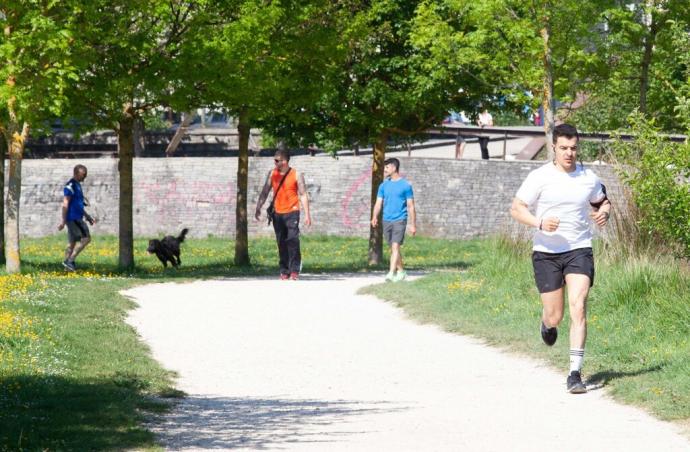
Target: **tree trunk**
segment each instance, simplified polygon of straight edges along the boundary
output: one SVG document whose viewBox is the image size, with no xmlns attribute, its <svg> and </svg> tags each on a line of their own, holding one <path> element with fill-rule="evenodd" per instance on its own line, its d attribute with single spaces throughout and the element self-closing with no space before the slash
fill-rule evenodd
<svg viewBox="0 0 690 452">
<path fill-rule="evenodd" d="M 5 164 L 7 144 L 6 138 L 0 128 L 0 225 L 3 225 L 0 228 L 0 265 L 4 265 L 6 263 L 5 256 L 5 234 L 4 230 L 5 206 L 4 200 L 5 178 Z"/>
<path fill-rule="evenodd" d="M 373 214 L 373 209 L 376 202 L 379 185 L 383 182 L 383 170 L 385 158 L 386 147 L 388 135 L 385 131 L 379 137 L 373 148 L 372 174 L 371 193 L 371 214 Z M 368 258 L 368 265 L 379 265 L 382 261 L 382 244 L 383 232 L 382 221 L 379 221 L 377 227 L 370 226 L 370 232 Z"/>
<path fill-rule="evenodd" d="M 555 127 L 555 108 L 553 94 L 554 96 L 554 76 L 552 62 L 552 54 L 550 45 L 551 27 L 549 15 L 550 5 L 547 5 L 543 21 L 543 26 L 540 32 L 542 37 L 544 49 L 543 57 L 544 73 L 544 83 L 543 106 L 544 114 L 543 123 L 545 134 L 545 144 L 547 151 L 547 160 L 554 160 L 554 153 L 552 144 L 553 135 L 553 131 Z"/>
<path fill-rule="evenodd" d="M 138 157 L 142 157 L 143 153 L 145 150 L 145 125 L 143 119 L 137 116 L 134 121 L 133 130 L 134 156 Z"/>
<path fill-rule="evenodd" d="M 250 264 L 250 260 L 248 246 L 248 228 L 247 205 L 248 179 L 249 149 L 250 127 L 249 116 L 247 110 L 243 109 L 239 115 L 238 129 L 239 137 L 239 149 L 237 175 L 236 214 L 236 232 L 234 264 L 238 266 L 245 266 Z"/>
<path fill-rule="evenodd" d="M 647 95 L 649 88 L 649 74 L 658 27 L 657 16 L 653 2 L 648 2 L 649 13 L 649 28 L 647 33 L 644 37 L 644 54 L 641 62 L 640 73 L 639 106 L 639 111 L 645 115 L 647 111 Z"/>
<path fill-rule="evenodd" d="M 180 124 L 169 144 L 166 149 L 165 153 L 167 157 L 171 157 L 174 153 L 178 147 L 182 139 L 187 132 L 188 128 L 192 121 L 194 116 L 194 112 L 190 111 L 182 114 L 182 119 Z"/>
<path fill-rule="evenodd" d="M 117 132 L 118 136 L 119 176 L 119 266 L 123 269 L 133 269 L 134 265 L 133 244 L 133 175 L 134 127 L 135 114 L 131 104 L 124 105 L 123 118 L 119 121 Z"/>
<path fill-rule="evenodd" d="M 20 255 L 19 212 L 20 208 L 21 184 L 21 167 L 25 141 L 28 136 L 29 130 L 29 125 L 24 123 L 21 135 L 15 132 L 10 138 L 9 145 L 9 167 L 8 190 L 6 202 L 5 237 L 6 270 L 8 274 L 17 273 L 21 272 Z"/>
</svg>

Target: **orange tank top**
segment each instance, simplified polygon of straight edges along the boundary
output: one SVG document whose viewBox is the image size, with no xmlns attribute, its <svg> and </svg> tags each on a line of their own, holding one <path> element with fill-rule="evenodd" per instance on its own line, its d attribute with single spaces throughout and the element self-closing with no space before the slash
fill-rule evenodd
<svg viewBox="0 0 690 452">
<path fill-rule="evenodd" d="M 275 199 L 274 204 L 276 213 L 283 214 L 299 210 L 299 204 L 298 187 L 296 170 L 293 168 L 287 175 Z M 274 169 L 271 176 L 271 182 L 274 195 L 283 176 L 277 169 Z"/>
</svg>

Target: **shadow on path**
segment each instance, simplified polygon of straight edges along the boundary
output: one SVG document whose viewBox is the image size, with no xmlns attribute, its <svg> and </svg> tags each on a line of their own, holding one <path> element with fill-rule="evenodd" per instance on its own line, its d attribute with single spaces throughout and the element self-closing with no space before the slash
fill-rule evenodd
<svg viewBox="0 0 690 452">
<path fill-rule="evenodd" d="M 401 411 L 408 408 L 383 401 L 369 402 L 338 400 L 334 401 L 287 399 L 204 397 L 191 395 L 184 399 L 165 417 L 148 425 L 166 447 L 174 449 L 191 448 L 217 449 L 248 448 L 259 449 L 280 443 L 296 443 L 335 442 L 341 437 L 363 432 L 347 430 L 347 419 L 353 416 Z M 332 424 L 339 424 L 343 429 L 335 433 L 330 428 L 327 436 L 321 433 L 321 428 Z"/>
<path fill-rule="evenodd" d="M 608 385 L 613 380 L 655 372 L 662 370 L 666 364 L 659 364 L 657 365 L 632 371 L 602 371 L 591 375 L 586 381 L 587 386 L 589 390 L 593 390 L 600 389 Z"/>
</svg>

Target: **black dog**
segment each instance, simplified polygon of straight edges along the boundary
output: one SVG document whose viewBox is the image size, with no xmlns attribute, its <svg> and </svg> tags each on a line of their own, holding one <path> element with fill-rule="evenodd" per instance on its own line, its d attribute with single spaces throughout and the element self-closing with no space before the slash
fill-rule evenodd
<svg viewBox="0 0 690 452">
<path fill-rule="evenodd" d="M 169 260 L 174 268 L 181 264 L 180 255 L 180 245 L 184 240 L 189 229 L 184 228 L 178 237 L 166 236 L 161 240 L 154 239 L 149 241 L 149 245 L 146 251 L 150 254 L 155 254 L 164 266 L 167 267 L 167 263 Z"/>
</svg>

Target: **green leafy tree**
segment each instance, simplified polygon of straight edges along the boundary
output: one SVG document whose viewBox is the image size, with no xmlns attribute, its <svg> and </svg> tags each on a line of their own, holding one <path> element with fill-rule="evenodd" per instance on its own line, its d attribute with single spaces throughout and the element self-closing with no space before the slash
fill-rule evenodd
<svg viewBox="0 0 690 452">
<path fill-rule="evenodd" d="M 641 228 L 645 233 L 661 238 L 675 246 L 683 257 L 690 258 L 690 142 L 673 143 L 661 134 L 655 119 L 636 112 L 629 117 L 629 124 L 636 138 L 632 144 L 618 142 L 615 147 L 616 155 L 625 164 L 620 170 L 623 177 L 631 188 L 633 196 L 642 216 L 640 223 Z M 682 85 L 673 90 L 676 95 L 674 111 L 678 120 L 685 128 L 686 134 L 690 134 L 690 37 L 683 23 L 676 23 L 671 28 L 670 43 L 680 55 L 680 59 L 685 69 L 679 78 L 684 79 Z"/>
<path fill-rule="evenodd" d="M 656 125 L 664 131 L 683 131 L 683 119 L 674 112 L 680 92 L 685 84 L 686 52 L 678 51 L 677 38 L 680 34 L 690 34 L 690 9 L 686 1 L 646 0 L 642 1 L 620 1 L 609 7 L 601 16 L 602 36 L 603 40 L 597 48 L 601 61 L 599 70 L 591 73 L 586 88 L 589 100 L 577 115 L 577 122 L 592 130 L 609 130 L 628 126 L 627 118 L 635 110 L 655 120 Z"/>
<path fill-rule="evenodd" d="M 450 108 L 476 96 L 477 79 L 472 77 L 470 68 L 475 55 L 465 33 L 466 22 L 461 15 L 449 15 L 446 7 L 438 2 L 377 0 L 369 2 L 351 1 L 341 5 L 349 12 L 340 26 L 341 46 L 347 50 L 346 60 L 334 71 L 335 81 L 319 102 L 320 109 L 313 111 L 311 127 L 321 133 L 313 138 L 346 146 L 354 143 L 373 143 L 371 202 L 372 209 L 375 202 L 378 187 L 383 180 L 383 164 L 389 140 L 395 137 L 413 136 L 442 121 Z M 374 265 L 382 262 L 382 231 L 380 226 L 370 228 L 368 263 Z M 453 58 L 447 58 L 450 52 L 460 52 Z"/>
<path fill-rule="evenodd" d="M 599 18 L 611 2 L 566 0 L 556 2 L 548 0 L 487 0 L 473 4 L 469 11 L 477 27 L 477 39 L 481 41 L 481 48 L 484 54 L 484 70 L 493 78 L 497 95 L 518 104 L 531 103 L 533 107 L 542 106 L 544 111 L 544 125 L 547 144 L 550 143 L 556 115 L 556 99 L 565 102 L 574 100 L 583 89 L 591 74 L 601 70 L 601 60 L 597 51 L 601 41 Z"/>
<path fill-rule="evenodd" d="M 329 1 L 299 1 L 267 2 L 259 0 L 246 0 L 232 3 L 221 1 L 214 3 L 215 14 L 210 14 L 214 19 L 204 32 L 207 37 L 202 42 L 190 43 L 186 48 L 182 59 L 188 63 L 192 61 L 205 61 L 204 70 L 197 80 L 199 88 L 200 105 L 223 108 L 238 119 L 239 147 L 237 178 L 235 265 L 249 265 L 247 198 L 249 142 L 250 127 L 264 125 L 268 127 L 279 118 L 288 118 L 296 123 L 305 116 L 303 112 L 317 101 L 324 88 L 324 78 L 330 61 L 338 54 L 334 18 L 338 15 L 339 4 Z"/>
<path fill-rule="evenodd" d="M 206 5 L 203 1 L 165 0 L 82 0 L 73 7 L 72 34 L 75 40 L 73 51 L 78 57 L 80 78 L 78 82 L 70 86 L 71 107 L 70 116 L 82 119 L 86 127 L 105 127 L 115 130 L 118 138 L 119 176 L 119 266 L 131 269 L 134 265 L 133 240 L 133 161 L 135 145 L 135 129 L 143 114 L 155 107 L 176 102 L 181 103 L 187 89 L 193 89 L 192 73 L 181 71 L 178 58 L 185 39 L 192 38 L 191 30 L 197 30 L 197 21 L 204 16 L 198 12 Z"/>
<path fill-rule="evenodd" d="M 8 189 L 4 212 L 4 243 L 7 273 L 21 272 L 19 225 L 19 215 L 21 188 L 21 167 L 25 143 L 32 125 L 40 127 L 47 118 L 60 114 L 64 107 L 66 99 L 65 92 L 67 84 L 77 78 L 71 50 L 72 38 L 69 30 L 72 18 L 68 13 L 70 2 L 60 2 L 36 0 L 32 1 L 3 2 L 0 6 L 0 26 L 2 30 L 0 46 L 0 133 L 5 143 L 0 149 L 7 149 L 9 158 Z"/>
<path fill-rule="evenodd" d="M 676 104 L 674 111 L 676 117 L 686 131 L 690 131 L 690 34 L 683 23 L 678 23 L 673 26 L 672 31 L 672 41 L 675 49 L 680 58 L 680 61 L 684 68 L 684 83 L 681 83 L 676 91 Z"/>
</svg>

